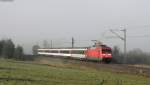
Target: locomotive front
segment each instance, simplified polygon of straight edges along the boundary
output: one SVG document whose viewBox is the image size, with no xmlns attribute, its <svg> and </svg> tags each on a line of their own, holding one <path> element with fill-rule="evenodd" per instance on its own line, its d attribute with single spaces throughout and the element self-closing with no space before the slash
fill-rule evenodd
<svg viewBox="0 0 150 85">
<path fill-rule="evenodd" d="M 100 49 L 102 50 L 101 53 L 102 61 L 106 63 L 110 63 L 112 59 L 112 51 L 110 47 L 105 46 Z"/>
<path fill-rule="evenodd" d="M 102 43 L 99 42 L 97 43 L 92 47 L 87 49 L 87 51 L 85 53 L 87 59 L 97 61 L 99 62 L 110 63 L 112 59 L 112 52 L 111 48 L 107 46 L 102 44 Z"/>
</svg>

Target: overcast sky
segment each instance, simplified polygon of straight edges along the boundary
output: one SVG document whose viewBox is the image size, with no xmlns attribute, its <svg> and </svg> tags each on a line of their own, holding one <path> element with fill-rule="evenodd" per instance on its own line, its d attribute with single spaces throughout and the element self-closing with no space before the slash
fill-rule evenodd
<svg viewBox="0 0 150 85">
<path fill-rule="evenodd" d="M 76 41 L 76 46 L 88 46 L 92 44 L 90 40 L 97 39 L 112 47 L 115 45 L 121 46 L 119 47 L 122 48 L 123 42 L 117 38 L 110 39 L 105 37 L 114 35 L 108 29 L 122 29 L 124 26 L 127 30 L 127 34 L 128 38 L 127 45 L 129 50 L 136 48 L 140 48 L 145 51 L 150 52 L 150 23 L 150 0 L 14 0 L 14 2 L 8 2 L 0 1 L 0 39 L 5 38 L 10 38 L 17 44 L 23 45 L 28 54 L 31 50 L 31 46 L 34 44 L 40 44 L 44 40 L 49 40 L 47 41 L 53 40 L 55 44 L 54 45 L 62 46 L 68 44 L 66 45 L 70 45 L 69 41 L 71 41 L 72 35 Z M 139 37 L 129 37 L 131 36 L 141 36 Z M 123 33 L 118 31 L 121 35 Z"/>
</svg>

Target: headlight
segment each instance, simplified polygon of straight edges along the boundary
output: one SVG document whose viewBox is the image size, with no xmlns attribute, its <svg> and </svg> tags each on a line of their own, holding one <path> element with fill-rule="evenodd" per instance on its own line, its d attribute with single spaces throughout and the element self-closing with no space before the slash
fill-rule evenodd
<svg viewBox="0 0 150 85">
<path fill-rule="evenodd" d="M 110 56 L 112 55 L 110 54 L 106 54 Z"/>
<path fill-rule="evenodd" d="M 102 54 L 104 56 L 107 54 Z"/>
</svg>

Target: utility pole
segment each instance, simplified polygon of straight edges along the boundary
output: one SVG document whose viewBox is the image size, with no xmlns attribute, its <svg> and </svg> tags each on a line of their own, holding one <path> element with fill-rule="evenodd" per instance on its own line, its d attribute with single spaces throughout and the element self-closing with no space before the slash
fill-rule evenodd
<svg viewBox="0 0 150 85">
<path fill-rule="evenodd" d="M 74 48 L 74 38 L 72 36 L 72 48 Z"/>
<path fill-rule="evenodd" d="M 51 48 L 53 48 L 53 43 L 51 39 Z"/>
<path fill-rule="evenodd" d="M 110 31 L 114 34 L 119 38 L 124 41 L 124 63 L 126 63 L 127 51 L 127 47 L 126 42 L 127 44 L 126 34 L 127 30 L 126 29 L 120 30 L 118 31 L 123 31 L 124 33 L 124 37 L 121 36 L 112 29 Z"/>
<path fill-rule="evenodd" d="M 124 63 L 126 63 L 127 53 L 126 49 L 127 51 L 126 43 L 126 29 L 122 29 L 124 30 L 120 30 L 124 32 Z"/>
</svg>

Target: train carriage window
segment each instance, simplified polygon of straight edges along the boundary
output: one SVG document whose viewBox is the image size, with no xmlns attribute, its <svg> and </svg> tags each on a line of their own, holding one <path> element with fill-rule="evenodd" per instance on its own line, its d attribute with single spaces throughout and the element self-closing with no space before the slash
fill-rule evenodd
<svg viewBox="0 0 150 85">
<path fill-rule="evenodd" d="M 38 52 L 51 52 L 48 50 L 38 50 Z"/>
<path fill-rule="evenodd" d="M 45 50 L 46 53 L 47 51 L 47 53 L 51 51 L 47 50 Z"/>
<path fill-rule="evenodd" d="M 70 53 L 75 54 L 84 54 L 84 51 L 80 50 L 76 51 L 73 51 Z"/>
<path fill-rule="evenodd" d="M 42 50 L 38 50 L 38 52 L 45 52 Z"/>
<path fill-rule="evenodd" d="M 40 50 L 37 52 L 49 52 L 46 50 Z"/>
<path fill-rule="evenodd" d="M 56 50 L 51 50 L 51 53 L 58 53 L 58 51 Z"/>
<path fill-rule="evenodd" d="M 65 50 L 61 50 L 63 51 L 60 51 L 60 53 L 65 53 L 69 54 L 70 52 Z"/>
</svg>

